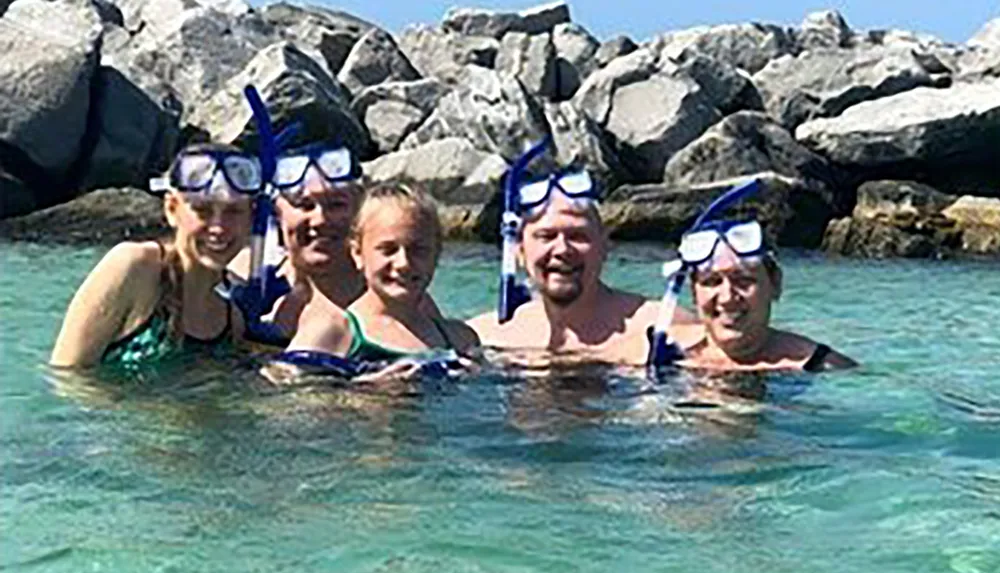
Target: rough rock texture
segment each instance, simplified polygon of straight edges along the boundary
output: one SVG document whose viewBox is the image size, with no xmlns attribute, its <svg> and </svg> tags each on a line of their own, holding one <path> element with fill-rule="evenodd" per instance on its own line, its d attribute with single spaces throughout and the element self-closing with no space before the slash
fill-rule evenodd
<svg viewBox="0 0 1000 573">
<path fill-rule="evenodd" d="M 440 99 L 438 106 L 424 123 L 403 141 L 400 149 L 411 149 L 422 146 L 432 140 L 453 137 L 460 137 L 468 140 L 479 150 L 497 154 L 509 161 L 514 161 L 527 143 L 537 141 L 549 132 L 543 110 L 516 79 L 476 66 L 467 66 L 462 82 Z"/>
<path fill-rule="evenodd" d="M 744 110 L 763 110 L 763 103 L 760 95 L 750 78 L 745 72 L 726 63 L 695 52 L 685 52 L 678 58 L 679 64 L 674 73 L 694 79 L 704 91 L 715 107 L 725 116 Z M 673 60 L 667 67 L 673 67 Z"/>
<path fill-rule="evenodd" d="M 713 200 L 733 186 L 746 182 L 748 178 L 742 177 L 712 183 L 678 187 L 664 184 L 625 185 L 613 192 L 601 207 L 601 212 L 613 238 L 647 240 L 652 239 L 676 242 L 701 210 Z M 812 187 L 808 182 L 771 173 L 763 173 L 756 176 L 762 183 L 762 190 L 735 207 L 731 216 L 755 216 L 761 221 L 772 244 L 817 247 L 821 243 L 824 231 L 831 217 L 833 206 L 830 194 L 824 189 Z"/>
<path fill-rule="evenodd" d="M 797 35 L 798 50 L 811 50 L 849 47 L 854 36 L 854 32 L 850 28 L 841 14 L 836 11 L 828 10 L 808 14 L 800 25 Z"/>
<path fill-rule="evenodd" d="M 471 36 L 487 36 L 499 39 L 509 32 L 522 32 L 528 34 L 538 34 L 551 31 L 556 25 L 570 21 L 569 6 L 563 2 L 555 2 L 550 4 L 541 5 L 518 12 L 495 12 L 481 9 L 453 8 L 446 14 L 442 25 L 443 29 Z"/>
<path fill-rule="evenodd" d="M 555 162 L 559 167 L 576 166 L 586 166 L 592 177 L 598 181 L 602 192 L 606 193 L 618 185 L 625 170 L 615 152 L 613 146 L 598 125 L 568 102 L 545 104 L 545 114 L 553 136 L 554 158 Z"/>
<path fill-rule="evenodd" d="M 467 65 L 475 65 L 493 69 L 501 43 L 496 38 L 477 36 L 466 36 L 425 26 L 416 26 L 405 29 L 398 41 L 398 45 L 422 77 L 433 76 L 445 81 L 455 80 L 462 72 Z"/>
<path fill-rule="evenodd" d="M 932 84 L 931 76 L 909 49 L 875 48 L 857 50 L 837 49 L 805 52 L 797 57 L 787 56 L 774 60 L 752 78 L 762 96 L 767 111 L 790 130 L 802 123 L 816 118 L 837 116 L 852 105 Z"/>
<path fill-rule="evenodd" d="M 669 75 L 659 70 L 657 57 L 647 50 L 640 50 L 612 61 L 608 66 L 595 72 L 586 80 L 572 100 L 574 105 L 614 138 L 617 154 L 633 179 L 640 181 L 657 181 L 669 157 L 696 138 L 721 117 L 706 92 L 691 78 Z"/>
<path fill-rule="evenodd" d="M 1000 18 L 995 18 L 986 23 L 968 42 L 969 46 L 985 48 L 1000 48 Z"/>
<path fill-rule="evenodd" d="M 278 34 L 278 38 L 291 42 L 303 52 L 315 58 L 317 51 L 325 62 L 327 70 L 331 75 L 336 75 L 339 71 L 355 43 L 366 33 L 376 27 L 371 23 L 346 13 L 318 6 L 301 6 L 282 2 L 266 5 L 260 12 L 261 20 L 272 30 Z"/>
<path fill-rule="evenodd" d="M 497 72 L 515 77 L 532 96 L 552 99 L 557 95 L 557 69 L 556 54 L 551 35 L 547 33 L 531 35 L 519 32 L 509 32 L 503 36 L 496 61 Z"/>
<path fill-rule="evenodd" d="M 676 188 L 768 172 L 808 182 L 810 187 L 832 192 L 840 187 L 840 175 L 827 161 L 796 141 L 792 134 L 761 112 L 739 112 L 724 119 L 671 158 L 664 171 L 663 182 Z M 833 203 L 842 208 L 849 202 L 849 198 L 840 198 Z"/>
<path fill-rule="evenodd" d="M 98 98 L 92 103 L 97 120 L 93 130 L 97 135 L 93 151 L 87 162 L 83 185 L 85 189 L 132 186 L 142 188 L 146 187 L 151 176 L 163 172 L 168 166 L 180 139 L 178 117 L 162 109 L 141 90 L 114 68 L 101 67 L 98 72 Z"/>
<path fill-rule="evenodd" d="M 133 36 L 116 51 L 102 53 L 102 64 L 118 69 L 131 81 L 144 90 L 161 107 L 181 113 L 184 124 L 194 108 L 201 102 L 210 98 L 231 78 L 241 71 L 248 62 L 274 39 L 255 13 L 236 18 L 208 8 L 199 7 L 187 10 L 157 31 L 145 30 Z"/>
<path fill-rule="evenodd" d="M 395 151 L 406 137 L 424 122 L 438 104 L 442 96 L 449 90 L 444 84 L 432 78 L 408 82 L 388 82 L 365 89 L 352 103 L 351 107 L 356 116 L 366 125 L 374 145 L 381 154 Z"/>
<path fill-rule="evenodd" d="M 386 82 L 395 81 L 408 81 L 420 79 L 420 75 L 414 68 L 405 55 L 400 51 L 391 35 L 381 29 L 373 28 L 358 40 L 345 60 L 337 78 L 349 93 L 357 95 L 364 88 Z"/>
<path fill-rule="evenodd" d="M 446 138 L 430 142 L 417 148 L 390 153 L 362 166 L 367 178 L 374 181 L 396 180 L 417 183 L 434 197 L 451 205 L 464 204 L 480 205 L 488 202 L 498 190 L 500 180 L 508 165 L 500 156 L 478 150 L 468 141 L 458 138 Z"/>
<path fill-rule="evenodd" d="M 620 56 L 627 55 L 639 49 L 638 45 L 628 37 L 623 35 L 618 36 L 601 44 L 594 56 L 594 60 L 595 68 L 604 67 L 614 59 Z"/>
<path fill-rule="evenodd" d="M 88 193 L 69 202 L 19 217 L 0 220 L 0 236 L 9 239 L 69 243 L 97 243 L 112 244 L 125 240 L 142 240 L 162 236 L 170 230 L 164 221 L 162 200 L 137 189 L 109 189 Z"/>
<path fill-rule="evenodd" d="M 837 118 L 815 120 L 802 125 L 796 131 L 796 138 L 817 152 L 839 164 L 887 172 L 919 171 L 930 177 L 936 175 L 955 181 L 954 185 L 961 186 L 963 178 L 978 170 L 986 178 L 979 181 L 987 188 L 1000 178 L 995 175 L 996 153 L 1000 141 L 1000 78 L 978 84 L 958 84 L 948 89 L 919 88 L 902 94 L 856 105 Z M 959 165 L 966 166 L 965 173 L 955 169 Z"/>
<path fill-rule="evenodd" d="M 569 99 L 575 94 L 581 83 L 596 67 L 595 55 L 602 45 L 580 25 L 566 22 L 555 27 L 552 33 L 552 42 L 555 48 L 556 58 L 556 99 L 561 101 Z"/>
<path fill-rule="evenodd" d="M 327 75 L 320 65 L 289 43 L 282 42 L 269 47 L 261 52 L 210 101 L 199 107 L 191 122 L 203 128 L 213 140 L 228 142 L 240 140 L 252 141 L 255 129 L 251 110 L 242 92 L 247 84 L 256 86 L 267 106 L 274 125 L 279 129 L 297 120 L 303 127 L 301 136 L 304 141 L 340 141 L 363 159 L 369 157 L 371 144 L 367 131 L 350 110 L 349 103 L 339 84 Z"/>
<path fill-rule="evenodd" d="M 837 254 L 877 258 L 892 257 L 928 257 L 941 256 L 961 243 L 961 231 L 941 212 L 956 199 L 923 184 L 909 181 L 873 181 L 863 184 L 858 191 L 858 203 L 851 217 L 832 221 L 827 229 L 822 246 L 824 250 Z"/>
<path fill-rule="evenodd" d="M 660 36 L 650 43 L 649 48 L 664 58 L 672 59 L 687 51 L 695 51 L 743 69 L 752 74 L 764 68 L 770 61 L 783 55 L 794 53 L 796 48 L 794 37 L 786 30 L 780 27 L 767 24 L 751 23 L 749 24 L 725 25 L 710 27 L 700 27 L 668 33 Z"/>
<path fill-rule="evenodd" d="M 235 16 L 246 15 L 250 10 L 249 5 L 241 0 L 116 0 L 114 4 L 120 11 L 122 18 L 122 26 L 132 32 L 143 30 L 156 32 L 164 27 L 169 27 L 171 20 L 180 17 L 182 13 L 189 9 L 201 7 L 211 8 L 221 13 Z"/>
<path fill-rule="evenodd" d="M 97 66 L 101 27 L 98 15 L 90 5 L 69 0 L 20 0 L 12 5 L 0 21 L 0 141 L 20 149 L 31 162 L 58 178 L 69 175 L 72 165 L 80 153 L 87 127 L 91 95 L 91 82 Z M 1 158 L 0 163 L 7 169 L 18 169 Z"/>
</svg>

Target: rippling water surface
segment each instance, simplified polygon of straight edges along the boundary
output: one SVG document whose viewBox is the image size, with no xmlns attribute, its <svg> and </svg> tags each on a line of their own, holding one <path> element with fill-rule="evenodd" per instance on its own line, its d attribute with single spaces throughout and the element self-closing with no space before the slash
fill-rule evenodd
<svg viewBox="0 0 1000 573">
<path fill-rule="evenodd" d="M 855 372 L 754 381 L 768 392 L 765 401 L 735 401 L 720 408 L 680 407 L 672 399 L 682 378 L 637 396 L 644 383 L 621 372 L 529 381 L 500 371 L 423 389 L 422 395 L 398 396 L 343 390 L 266 391 L 248 359 L 180 366 L 139 380 L 54 380 L 43 366 L 70 295 L 104 250 L 0 244 L 0 571 L 761 571 L 943 571 L 997 573 L 1000 561 L 1000 266 L 982 263 L 830 261 L 808 255 L 784 255 L 785 295 L 776 308 L 775 322 L 827 342 L 865 363 Z M 497 253 L 490 247 L 452 245 L 432 288 L 444 311 L 464 318 L 493 305 Z M 609 263 L 609 282 L 657 297 L 660 249 L 629 246 L 616 252 Z"/>
</svg>

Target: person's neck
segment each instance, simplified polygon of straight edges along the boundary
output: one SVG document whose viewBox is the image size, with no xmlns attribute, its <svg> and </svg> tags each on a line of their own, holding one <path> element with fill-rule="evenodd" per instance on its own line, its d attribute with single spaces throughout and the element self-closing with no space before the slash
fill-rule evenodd
<svg viewBox="0 0 1000 573">
<path fill-rule="evenodd" d="M 561 305 L 542 297 L 542 301 L 548 320 L 554 331 L 568 330 L 577 331 L 589 323 L 593 322 L 600 314 L 599 310 L 603 302 L 610 294 L 610 290 L 604 283 L 599 282 L 591 288 L 584 291 L 577 299 L 566 305 Z"/>
<path fill-rule="evenodd" d="M 338 306 L 345 308 L 356 299 L 363 288 L 364 282 L 363 277 L 351 261 L 334 260 L 323 268 L 322 272 L 304 273 L 301 269 L 296 272 L 296 280 L 303 279 L 314 292 L 318 292 Z"/>
<path fill-rule="evenodd" d="M 771 329 L 765 326 L 762 331 L 751 336 L 747 337 L 747 341 L 729 345 L 717 346 L 718 352 L 731 362 L 735 364 L 753 364 L 765 359 L 771 338 Z"/>
<path fill-rule="evenodd" d="M 181 269 L 184 276 L 181 277 L 185 299 L 194 300 L 208 300 L 208 296 L 222 279 L 223 271 L 208 268 L 181 255 Z"/>
<path fill-rule="evenodd" d="M 368 288 L 358 299 L 354 306 L 360 311 L 371 316 L 387 316 L 405 325 L 414 324 L 420 320 L 423 316 L 420 310 L 420 306 L 417 302 L 407 301 L 400 301 L 383 298 Z"/>
</svg>

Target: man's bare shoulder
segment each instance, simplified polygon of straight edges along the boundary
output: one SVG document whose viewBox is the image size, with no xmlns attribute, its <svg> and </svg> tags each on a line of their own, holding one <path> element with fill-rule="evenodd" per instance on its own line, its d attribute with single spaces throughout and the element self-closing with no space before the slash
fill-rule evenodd
<svg viewBox="0 0 1000 573">
<path fill-rule="evenodd" d="M 537 340 L 537 336 L 531 336 L 532 326 L 535 322 L 541 306 L 537 301 L 532 301 L 517 309 L 511 320 L 500 325 L 496 311 L 486 312 L 470 319 L 465 323 L 475 331 L 484 346 L 501 347 L 518 347 L 529 346 L 532 340 Z"/>
</svg>

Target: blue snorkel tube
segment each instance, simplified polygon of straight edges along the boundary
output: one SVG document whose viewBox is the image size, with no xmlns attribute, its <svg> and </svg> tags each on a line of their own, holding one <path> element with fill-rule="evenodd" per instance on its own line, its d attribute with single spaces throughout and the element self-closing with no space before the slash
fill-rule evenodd
<svg viewBox="0 0 1000 573">
<path fill-rule="evenodd" d="M 677 343 L 671 339 L 669 332 L 679 297 L 689 265 L 680 259 L 664 263 L 663 273 L 667 283 L 656 321 L 646 332 L 650 344 L 646 367 L 652 372 L 659 368 L 672 365 L 683 357 L 683 352 Z M 758 190 L 760 186 L 759 179 L 753 179 L 732 189 L 716 199 L 699 215 L 687 232 L 697 231 L 707 223 L 715 219 L 730 207 Z"/>
<path fill-rule="evenodd" d="M 250 241 L 250 265 L 247 283 L 235 285 L 219 291 L 221 295 L 230 300 L 242 311 L 246 325 L 245 337 L 249 340 L 274 345 L 284 345 L 285 338 L 276 325 L 262 320 L 262 316 L 270 311 L 279 298 L 290 292 L 290 286 L 286 278 L 277 276 L 278 258 L 277 247 L 279 230 L 273 207 L 273 191 L 271 183 L 275 170 L 279 147 L 278 141 L 273 132 L 267 109 L 257 90 L 252 86 L 247 86 L 244 92 L 253 114 L 259 135 L 258 157 L 261 167 L 263 189 L 255 196 Z"/>
<path fill-rule="evenodd" d="M 537 157 L 543 154 L 552 140 L 551 136 L 547 136 L 530 148 L 516 160 L 507 174 L 504 187 L 504 205 L 500 229 L 502 240 L 502 257 L 497 314 L 499 323 L 503 324 L 512 318 L 517 308 L 530 300 L 531 296 L 527 286 L 517 280 L 517 249 L 523 218 L 522 220 L 518 185 L 528 165 Z"/>
</svg>

